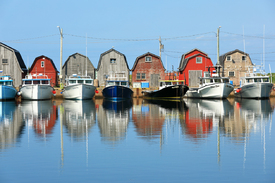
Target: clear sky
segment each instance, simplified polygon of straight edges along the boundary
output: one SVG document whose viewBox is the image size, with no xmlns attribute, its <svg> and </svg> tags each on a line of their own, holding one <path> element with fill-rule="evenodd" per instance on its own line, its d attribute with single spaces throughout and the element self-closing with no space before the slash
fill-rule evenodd
<svg viewBox="0 0 275 183">
<path fill-rule="evenodd" d="M 98 64 L 100 55 L 113 47 L 118 51 L 125 55 L 131 70 L 136 57 L 148 52 L 159 55 L 159 37 L 161 36 L 164 47 L 162 54 L 162 60 L 167 70 L 177 70 L 181 55 L 195 48 L 207 53 L 215 65 L 217 61 L 217 40 L 216 35 L 217 29 L 220 25 L 220 55 L 238 49 L 249 54 L 254 64 L 259 65 L 264 59 L 267 73 L 270 65 L 273 73 L 275 70 L 275 0 L 202 0 L 131 0 L 103 0 L 99 1 L 89 0 L 70 1 L 66 0 L 48 0 L 44 1 L 32 0 L 0 0 L 0 41 L 12 47 L 20 52 L 27 66 L 30 66 L 36 57 L 44 55 L 52 59 L 60 70 L 60 36 L 58 26 L 62 27 L 64 36 L 63 43 L 63 64 L 69 56 L 75 53 L 87 55 L 96 68 Z"/>
</svg>

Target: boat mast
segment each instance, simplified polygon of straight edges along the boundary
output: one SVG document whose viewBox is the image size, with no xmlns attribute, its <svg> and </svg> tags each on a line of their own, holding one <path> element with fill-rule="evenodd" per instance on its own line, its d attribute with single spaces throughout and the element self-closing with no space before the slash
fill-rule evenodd
<svg viewBox="0 0 275 183">
<path fill-rule="evenodd" d="M 86 71 L 85 76 L 87 76 L 87 32 L 86 35 Z"/>
<path fill-rule="evenodd" d="M 217 65 L 216 63 L 217 67 L 217 71 L 219 76 L 220 76 L 220 68 L 219 53 L 219 33 L 221 26 L 219 26 L 219 28 L 217 30 Z"/>
</svg>

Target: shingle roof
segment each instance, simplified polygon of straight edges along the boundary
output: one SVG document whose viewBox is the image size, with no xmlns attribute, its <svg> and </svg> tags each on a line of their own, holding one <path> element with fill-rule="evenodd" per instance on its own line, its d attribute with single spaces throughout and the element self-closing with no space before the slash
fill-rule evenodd
<svg viewBox="0 0 275 183">
<path fill-rule="evenodd" d="M 181 71 L 183 71 L 185 68 L 188 62 L 191 58 L 196 57 L 202 55 L 202 56 L 210 59 L 208 56 L 208 54 L 207 54 L 196 48 L 182 55 L 180 63 L 178 70 Z M 200 53 L 201 51 L 201 53 L 193 55 L 193 56 L 186 58 L 185 57 L 186 55 L 196 50 L 199 51 Z"/>
<path fill-rule="evenodd" d="M 66 64 L 70 59 L 72 57 L 76 55 L 78 55 L 86 58 L 87 57 L 88 61 L 93 65 L 92 63 L 87 56 L 83 55 L 79 53 L 75 53 L 71 55 L 70 55 L 65 62 L 62 67 L 62 70 L 64 68 Z M 93 67 L 94 67 L 95 66 L 93 66 Z"/>
<path fill-rule="evenodd" d="M 22 57 L 19 51 L 1 42 L 0 41 L 0 45 L 2 45 L 7 48 L 14 51 L 16 57 L 20 66 L 20 67 L 23 71 L 27 71 L 27 69 Z"/>
<path fill-rule="evenodd" d="M 109 50 L 105 52 L 100 55 L 99 64 L 98 62 L 97 70 L 99 70 L 101 63 L 102 57 L 107 54 L 113 51 L 117 53 L 118 54 L 122 55 L 123 56 L 127 66 L 127 67 L 129 71 L 129 68 L 125 55 L 112 48 L 112 49 Z"/>
<path fill-rule="evenodd" d="M 148 55 L 150 55 L 158 58 L 158 60 L 159 58 L 161 62 L 164 69 L 165 71 L 166 69 L 164 67 L 163 63 L 160 57 L 156 55 L 149 52 L 148 52 L 144 54 L 136 58 L 136 59 L 131 70 L 132 72 L 134 70 L 137 64 L 139 59 Z"/>
<path fill-rule="evenodd" d="M 249 54 L 245 53 L 244 52 L 237 49 L 234 50 L 229 52 L 228 52 L 220 56 L 219 57 L 219 61 L 221 66 L 224 67 L 224 62 L 226 58 L 228 55 L 232 55 L 233 53 L 238 52 L 243 54 L 249 57 L 250 59 Z M 251 62 L 252 64 L 252 61 Z"/>
</svg>

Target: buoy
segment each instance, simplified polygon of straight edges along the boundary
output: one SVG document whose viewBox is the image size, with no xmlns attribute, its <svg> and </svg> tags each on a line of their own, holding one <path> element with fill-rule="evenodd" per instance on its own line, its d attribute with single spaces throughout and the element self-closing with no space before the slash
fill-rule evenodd
<svg viewBox="0 0 275 183">
<path fill-rule="evenodd" d="M 99 91 L 97 90 L 94 91 L 97 93 L 99 93 Z"/>
<path fill-rule="evenodd" d="M 236 94 L 237 93 L 241 92 L 241 88 L 239 88 L 236 90 Z"/>
<path fill-rule="evenodd" d="M 19 96 L 23 93 L 19 91 L 20 92 L 17 92 L 18 97 Z"/>
<path fill-rule="evenodd" d="M 52 92 L 54 97 L 55 95 L 56 97 L 56 91 L 54 89 Z"/>
</svg>

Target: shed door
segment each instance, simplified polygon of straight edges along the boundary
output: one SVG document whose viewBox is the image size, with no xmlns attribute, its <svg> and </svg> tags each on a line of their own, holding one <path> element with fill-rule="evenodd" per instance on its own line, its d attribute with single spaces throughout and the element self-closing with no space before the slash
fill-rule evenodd
<svg viewBox="0 0 275 183">
<path fill-rule="evenodd" d="M 198 87 L 199 85 L 199 77 L 202 77 L 202 71 L 200 70 L 189 70 L 189 87 Z"/>
<path fill-rule="evenodd" d="M 160 74 L 151 74 L 150 77 L 150 87 L 158 87 L 159 86 L 159 82 Z"/>
</svg>

